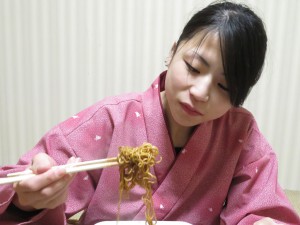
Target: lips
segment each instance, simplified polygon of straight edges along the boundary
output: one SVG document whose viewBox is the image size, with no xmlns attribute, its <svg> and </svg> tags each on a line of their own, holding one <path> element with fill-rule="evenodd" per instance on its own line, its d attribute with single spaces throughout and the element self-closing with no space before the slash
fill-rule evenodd
<svg viewBox="0 0 300 225">
<path fill-rule="evenodd" d="M 189 115 L 194 116 L 203 116 L 203 114 L 195 109 L 191 106 L 190 105 L 185 103 L 181 103 L 181 106 L 185 112 Z"/>
</svg>

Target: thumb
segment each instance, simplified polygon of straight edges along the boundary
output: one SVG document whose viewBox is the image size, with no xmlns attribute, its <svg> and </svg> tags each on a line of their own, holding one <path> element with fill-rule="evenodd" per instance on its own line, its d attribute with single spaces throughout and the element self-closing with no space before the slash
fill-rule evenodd
<svg viewBox="0 0 300 225">
<path fill-rule="evenodd" d="M 45 153 L 38 153 L 37 156 L 36 154 L 32 160 L 32 163 L 30 169 L 36 174 L 40 174 L 45 172 L 51 168 L 53 166 L 57 165 L 57 164 L 50 156 Z"/>
</svg>

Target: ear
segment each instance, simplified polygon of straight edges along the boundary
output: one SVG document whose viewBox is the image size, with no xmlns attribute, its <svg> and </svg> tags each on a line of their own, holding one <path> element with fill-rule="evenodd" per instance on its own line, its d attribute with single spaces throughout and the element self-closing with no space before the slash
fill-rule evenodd
<svg viewBox="0 0 300 225">
<path fill-rule="evenodd" d="M 177 46 L 177 42 L 175 41 L 173 44 L 171 49 L 169 53 L 172 55 L 172 58 L 174 54 Z"/>
<path fill-rule="evenodd" d="M 168 67 L 172 60 L 176 50 L 177 44 L 178 43 L 174 42 L 171 49 L 170 48 L 169 54 L 165 61 L 165 66 Z"/>
</svg>

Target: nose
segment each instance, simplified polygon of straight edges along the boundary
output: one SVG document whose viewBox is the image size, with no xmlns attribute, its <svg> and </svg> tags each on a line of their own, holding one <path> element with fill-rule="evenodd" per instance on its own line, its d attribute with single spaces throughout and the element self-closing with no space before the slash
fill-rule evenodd
<svg viewBox="0 0 300 225">
<path fill-rule="evenodd" d="M 189 83 L 190 87 L 189 91 L 190 93 L 196 101 L 199 101 L 206 102 L 209 100 L 211 87 L 212 85 L 212 79 L 210 75 L 206 75 L 204 76 L 200 76 L 195 78 L 189 79 L 190 81 Z"/>
</svg>

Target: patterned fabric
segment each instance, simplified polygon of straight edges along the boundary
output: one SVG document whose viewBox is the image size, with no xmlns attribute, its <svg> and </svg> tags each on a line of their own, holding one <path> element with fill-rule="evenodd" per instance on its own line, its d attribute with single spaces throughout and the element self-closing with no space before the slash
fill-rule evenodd
<svg viewBox="0 0 300 225">
<path fill-rule="evenodd" d="M 259 130 L 254 118 L 245 108 L 234 108 L 219 119 L 202 124 L 197 127 L 187 143 L 177 155 L 174 149 L 167 128 L 159 96 L 159 92 L 164 89 L 164 71 L 145 93 L 134 93 L 105 99 L 75 115 L 51 129 L 30 152 L 26 153 L 20 160 L 16 166 L 6 166 L 1 168 L 0 175 L 2 177 L 9 173 L 23 170 L 30 162 L 32 157 L 39 152 L 45 152 L 55 159 L 58 164 L 65 164 L 70 156 L 80 157 L 83 161 L 117 156 L 119 146 L 138 146 L 145 142 L 149 142 L 159 148 L 162 162 L 156 165 L 153 170 L 158 182 L 153 187 L 153 195 L 154 205 L 158 220 L 184 221 L 195 225 L 206 224 L 251 224 L 261 218 L 266 217 L 271 217 L 285 224 L 300 224 L 300 219 L 291 206 L 277 182 L 277 162 L 276 157 L 270 146 Z M 92 225 L 98 222 L 108 220 L 116 220 L 117 216 L 119 173 L 117 168 L 107 168 L 105 169 L 78 173 L 70 188 L 69 196 L 66 204 L 52 210 L 44 210 L 31 218 L 27 218 L 28 222 L 22 223 L 22 217 L 16 216 L 8 207 L 14 194 L 11 184 L 0 186 L 0 224 L 7 225 L 12 224 L 66 224 L 66 218 L 85 208 L 86 213 L 81 224 Z M 130 193 L 128 197 L 122 199 L 120 215 L 120 220 L 143 220 L 145 209 L 141 197 L 144 191 L 139 187 L 135 187 Z"/>
</svg>

